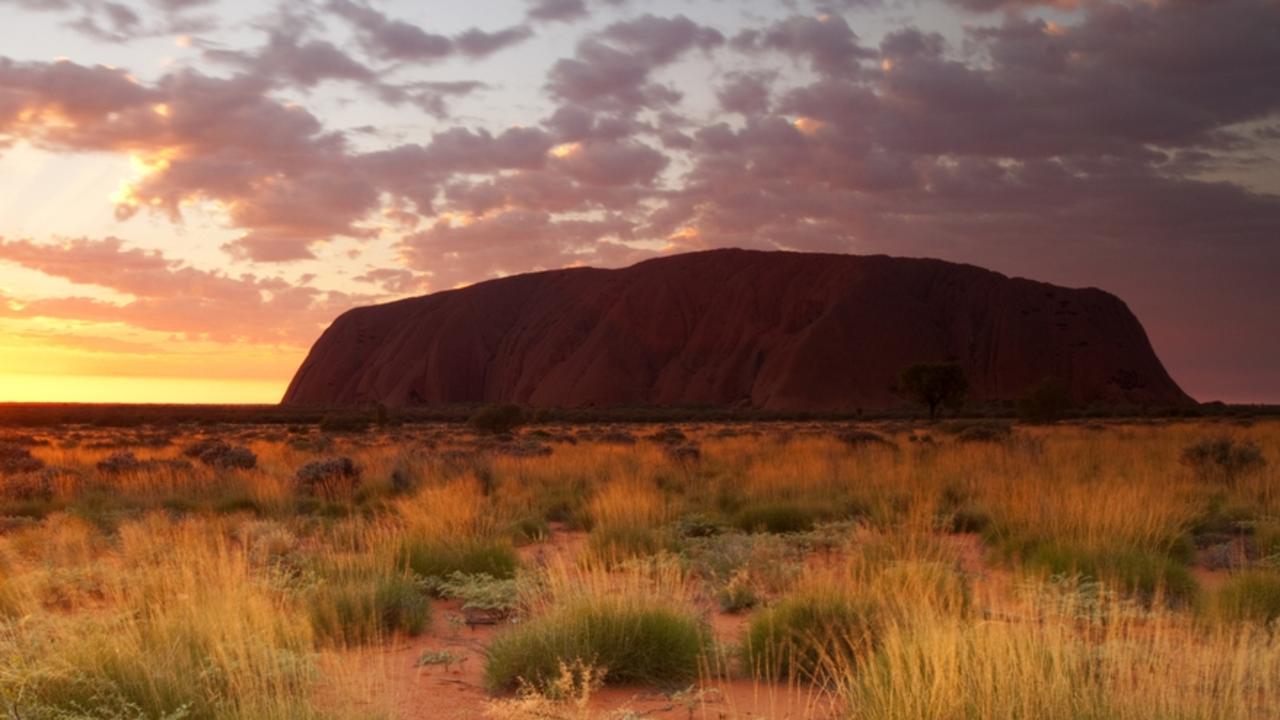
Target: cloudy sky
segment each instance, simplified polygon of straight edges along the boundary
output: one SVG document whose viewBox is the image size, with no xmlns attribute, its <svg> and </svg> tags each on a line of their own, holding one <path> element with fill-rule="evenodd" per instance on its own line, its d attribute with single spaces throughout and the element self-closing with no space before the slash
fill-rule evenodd
<svg viewBox="0 0 1280 720">
<path fill-rule="evenodd" d="M 0 0 L 0 400 L 275 402 L 312 341 L 341 310 L 509 274 L 570 265 L 620 266 L 657 254 L 724 246 L 941 257 L 1070 286 L 1097 286 L 1121 295 L 1140 317 L 1175 379 L 1199 399 L 1280 402 L 1280 0 L 534 0 L 313 0 Z"/>
</svg>

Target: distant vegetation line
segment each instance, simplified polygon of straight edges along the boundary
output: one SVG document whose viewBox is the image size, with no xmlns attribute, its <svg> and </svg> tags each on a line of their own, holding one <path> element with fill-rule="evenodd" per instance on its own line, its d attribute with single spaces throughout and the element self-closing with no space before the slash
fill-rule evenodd
<svg viewBox="0 0 1280 720">
<path fill-rule="evenodd" d="M 336 427 L 362 424 L 462 423 L 471 419 L 484 406 L 475 404 L 397 408 L 363 407 L 288 407 L 276 405 L 215 405 L 0 403 L 0 427 L 33 427 L 75 424 L 116 427 L 169 423 L 307 425 L 328 424 Z M 928 413 L 916 407 L 893 410 L 830 412 L 783 412 L 746 408 L 645 406 L 597 408 L 531 408 L 528 418 L 535 423 L 724 422 L 761 422 L 774 421 L 924 419 Z M 1160 407 L 1118 406 L 1079 408 L 1065 412 L 1062 419 L 1280 416 L 1280 405 L 1207 403 L 1196 406 Z M 1015 403 L 970 405 L 945 416 L 962 419 L 1018 417 L 1018 409 Z"/>
</svg>

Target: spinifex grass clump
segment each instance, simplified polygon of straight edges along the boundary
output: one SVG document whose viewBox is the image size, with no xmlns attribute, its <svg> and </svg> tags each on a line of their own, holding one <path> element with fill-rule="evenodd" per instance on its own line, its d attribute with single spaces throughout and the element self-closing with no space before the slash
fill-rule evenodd
<svg viewBox="0 0 1280 720">
<path fill-rule="evenodd" d="M 308 606 L 311 622 L 317 634 L 325 641 L 340 645 L 363 644 L 391 638 L 398 634 L 414 636 L 422 633 L 430 622 L 430 604 L 422 588 L 404 573 L 383 573 L 349 569 L 323 577 L 311 591 Z"/>
<path fill-rule="evenodd" d="M 823 681 L 821 670 L 826 662 L 840 662 L 857 667 L 876 645 L 883 610 L 873 601 L 836 586 L 831 585 L 803 589 L 782 599 L 776 604 L 753 617 L 741 645 L 741 658 L 744 670 L 754 676 L 774 679 L 787 678 Z"/>
<path fill-rule="evenodd" d="M 1260 448 L 1251 441 L 1237 441 L 1227 436 L 1199 441 L 1186 448 L 1182 455 L 1182 461 L 1196 472 L 1202 479 L 1230 484 L 1236 482 L 1245 475 L 1260 470 L 1266 466 L 1266 460 Z"/>
<path fill-rule="evenodd" d="M 652 480 L 644 477 L 628 476 L 604 486 L 590 502 L 588 508 L 592 529 L 589 541 L 589 549 L 594 557 L 607 562 L 621 561 L 632 557 L 656 554 L 666 547 L 670 540 L 669 534 L 663 526 L 669 517 L 667 499 Z"/>
<path fill-rule="evenodd" d="M 709 641 L 709 632 L 690 604 L 685 576 L 674 562 L 664 559 L 653 559 L 626 564 L 611 571 L 600 565 L 578 568 L 553 566 L 542 579 L 542 589 L 529 603 L 530 618 L 496 638 L 488 649 L 485 672 L 486 684 L 492 691 L 513 690 L 523 682 L 541 688 L 551 687 L 565 664 L 582 663 L 604 671 L 604 682 L 681 686 L 696 678 Z"/>
<path fill-rule="evenodd" d="M 506 523 L 492 511 L 483 492 L 483 485 L 474 477 L 464 476 L 446 484 L 423 489 L 397 505 L 405 526 L 401 552 L 402 560 L 411 571 L 424 578 L 442 579 L 458 573 L 469 575 L 484 574 L 501 579 L 512 578 L 520 561 L 510 539 L 503 535 Z"/>
<path fill-rule="evenodd" d="M 1215 593 L 1209 604 L 1212 615 L 1222 621 L 1251 622 L 1263 625 L 1271 625 L 1280 619 L 1280 572 L 1270 568 L 1245 571 L 1232 575 Z"/>
<path fill-rule="evenodd" d="M 27 448 L 5 443 L 0 443 L 0 477 L 25 473 L 37 472 L 45 467 L 44 462 L 34 457 Z"/>
<path fill-rule="evenodd" d="M 1041 543 L 1026 549 L 1023 554 L 1023 562 L 1027 568 L 1050 575 L 1077 575 L 1101 582 L 1149 602 L 1159 596 L 1171 602 L 1185 604 L 1194 600 L 1199 588 L 1187 567 L 1167 554 L 1155 551 L 1132 548 L 1091 549 L 1064 543 Z"/>
<path fill-rule="evenodd" d="M 758 504 L 753 504 L 738 511 L 733 518 L 733 525 L 746 532 L 789 533 L 803 532 L 812 529 L 819 515 L 815 510 L 793 502 L 766 502 Z"/>
<path fill-rule="evenodd" d="M 460 538 L 453 540 L 426 538 L 410 538 L 404 544 L 404 555 L 407 566 L 415 573 L 425 578 L 445 578 L 455 573 L 472 574 L 484 574 L 497 578 L 512 578 L 519 563 L 519 558 L 510 542 L 502 539 L 470 538 Z"/>
<path fill-rule="evenodd" d="M 620 600 L 591 602 L 585 601 L 571 602 L 498 637 L 489 648 L 485 682 L 492 691 L 513 690 L 521 679 L 539 686 L 554 679 L 562 662 L 578 659 L 604 669 L 608 682 L 677 686 L 695 679 L 706 644 L 706 631 L 695 615 L 672 610 L 657 605 L 641 606 Z"/>
</svg>

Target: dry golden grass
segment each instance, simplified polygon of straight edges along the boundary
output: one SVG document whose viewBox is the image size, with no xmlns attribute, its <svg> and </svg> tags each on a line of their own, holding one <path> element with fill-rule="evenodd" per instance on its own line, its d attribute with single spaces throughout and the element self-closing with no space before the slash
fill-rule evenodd
<svg viewBox="0 0 1280 720">
<path fill-rule="evenodd" d="M 657 442 L 555 444 L 550 455 L 519 455 L 460 430 L 430 427 L 293 444 L 257 431 L 223 431 L 258 456 L 253 471 L 159 466 L 107 476 L 95 466 L 116 450 L 52 445 L 31 448 L 52 469 L 43 496 L 8 492 L 18 481 L 0 477 L 0 712 L 22 718 L 337 718 L 391 715 L 393 703 L 364 702 L 384 686 L 353 670 L 360 647 L 390 647 L 418 627 L 432 587 L 423 574 L 511 574 L 517 544 L 535 542 L 515 574 L 517 627 L 542 628 L 530 647 L 556 648 L 555 637 L 605 633 L 622 647 L 645 640 L 614 630 L 636 627 L 666 643 L 689 627 L 722 628 L 695 652 L 705 685 L 746 681 L 767 694 L 807 680 L 753 675 L 733 661 L 744 638 L 727 632 L 720 604 L 761 614 L 808 596 L 849 598 L 875 614 L 874 634 L 843 645 L 817 643 L 816 692 L 853 719 L 1264 719 L 1280 716 L 1280 643 L 1273 632 L 1280 604 L 1280 424 L 1183 423 L 1019 428 L 1004 441 L 961 443 L 935 429 L 880 431 L 895 443 L 850 446 L 823 424 L 752 425 L 753 435 L 723 437 L 716 427 L 684 427 L 702 458 L 678 460 Z M 1226 482 L 1204 477 L 1180 460 L 1185 447 L 1222 435 L 1255 443 L 1269 463 Z M 362 470 L 362 480 L 340 493 L 310 493 L 294 479 L 303 464 L 348 455 Z M 539 692 L 487 708 L 494 715 L 544 711 L 566 678 L 549 675 Z M 568 683 L 561 715 L 588 718 L 590 687 Z M 539 667 L 592 667 L 593 682 L 628 670 L 552 654 Z M 583 530 L 581 552 L 539 561 L 544 543 Z M 192 433 L 165 447 L 129 447 L 142 459 L 176 460 Z M 855 653 L 824 653 L 823 647 L 856 647 Z M 1244 566 L 1222 568 L 1218 556 Z"/>
</svg>

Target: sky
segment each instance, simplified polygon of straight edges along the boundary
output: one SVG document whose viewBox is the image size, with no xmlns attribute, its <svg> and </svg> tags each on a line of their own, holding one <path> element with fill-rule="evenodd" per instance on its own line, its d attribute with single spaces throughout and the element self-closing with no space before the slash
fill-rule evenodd
<svg viewBox="0 0 1280 720">
<path fill-rule="evenodd" d="M 1139 317 L 1172 376 L 1198 400 L 1280 403 L 1280 0 L 475 0 L 0 0 L 0 401 L 276 403 L 313 340 L 343 310 L 528 271 L 582 265 L 619 267 L 657 255 L 724 247 L 937 257 L 1072 287 L 1099 287 L 1122 297 Z"/>
</svg>

